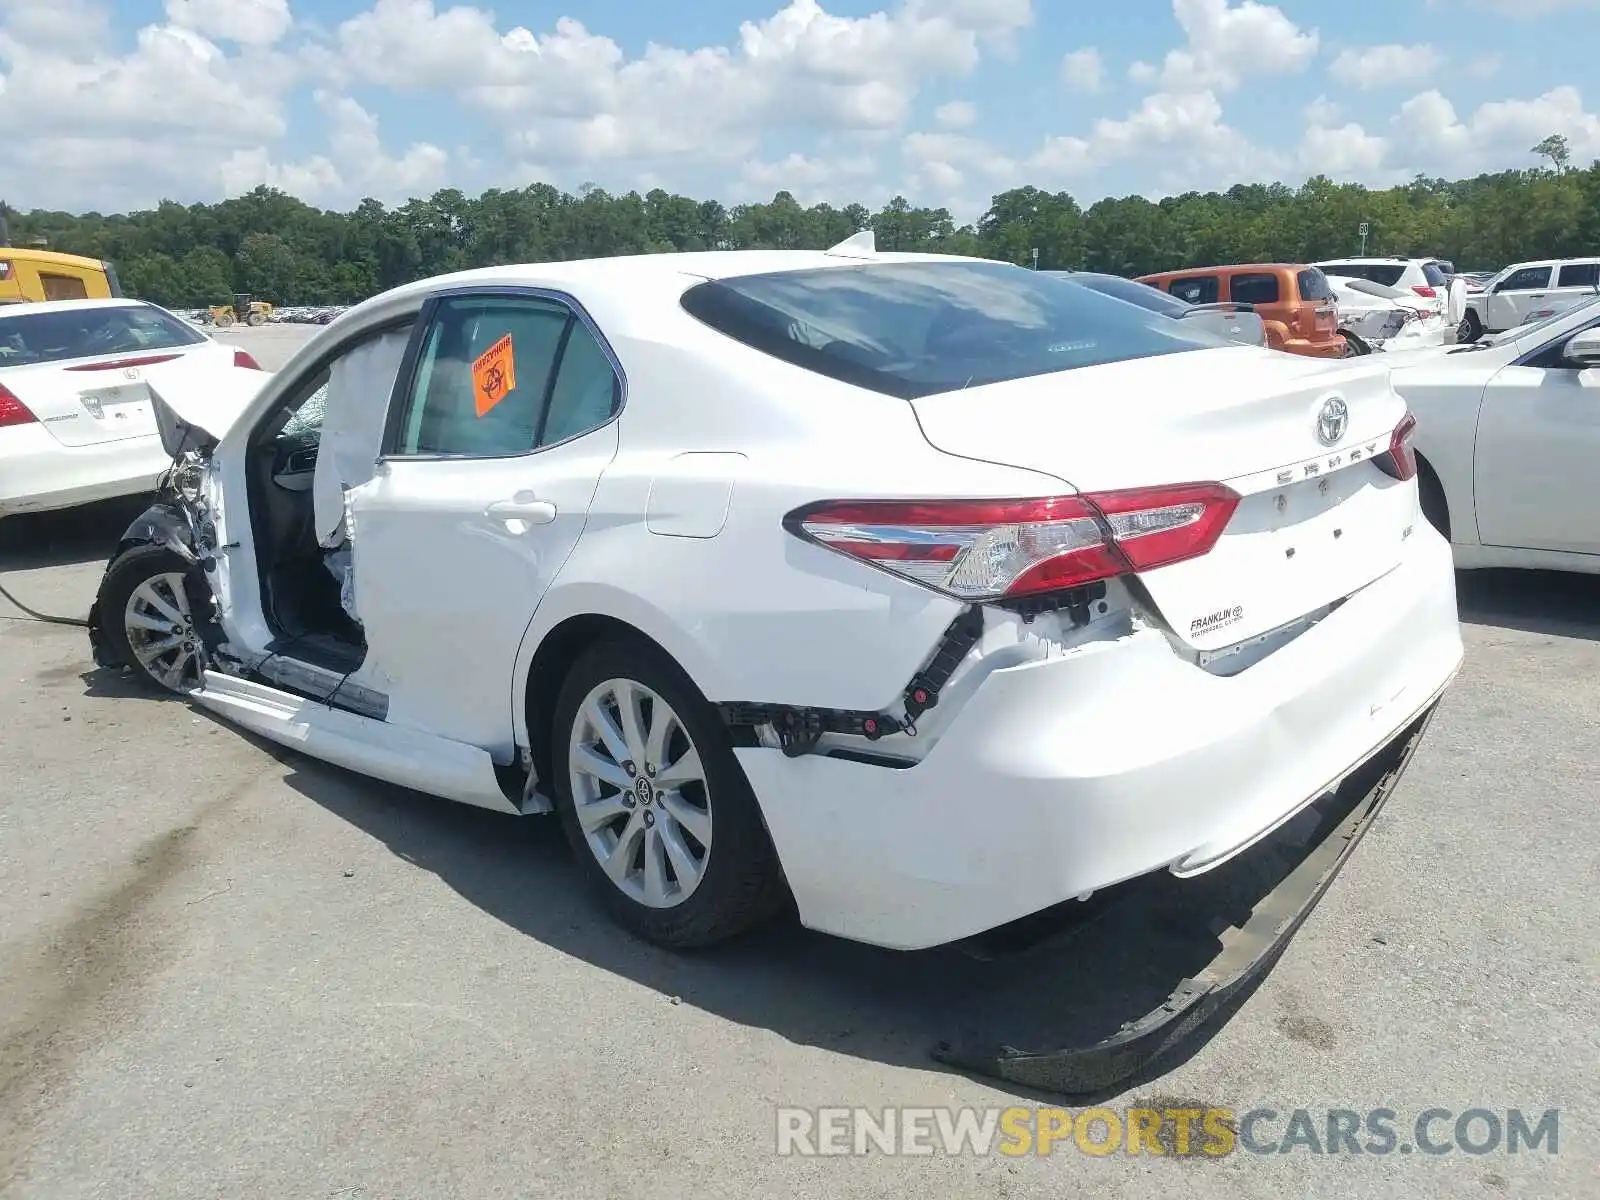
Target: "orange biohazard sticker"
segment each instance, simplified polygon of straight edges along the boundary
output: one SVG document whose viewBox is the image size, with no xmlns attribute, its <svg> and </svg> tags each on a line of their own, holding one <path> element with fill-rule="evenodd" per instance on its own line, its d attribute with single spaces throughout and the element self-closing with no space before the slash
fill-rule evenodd
<svg viewBox="0 0 1600 1200">
<path fill-rule="evenodd" d="M 476 412 L 480 418 L 488 412 L 516 387 L 513 345 L 509 332 L 498 340 L 474 360 L 471 366 Z"/>
</svg>

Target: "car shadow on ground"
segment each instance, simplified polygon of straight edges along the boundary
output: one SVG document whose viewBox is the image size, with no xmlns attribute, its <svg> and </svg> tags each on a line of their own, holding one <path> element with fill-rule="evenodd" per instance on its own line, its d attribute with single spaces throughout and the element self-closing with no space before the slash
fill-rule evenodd
<svg viewBox="0 0 1600 1200">
<path fill-rule="evenodd" d="M 1525 570 L 1496 569 L 1457 572 L 1458 606 L 1462 622 L 1541 634 L 1600 640 L 1600 575 Z"/>
<path fill-rule="evenodd" d="M 552 948 L 734 1022 L 767 1029 L 795 1043 L 898 1066 L 943 1070 L 930 1056 L 939 1041 L 1045 1050 L 1092 1044 L 1153 1009 L 1218 953 L 1217 933 L 1248 918 L 1251 907 L 1303 857 L 1305 828 L 1293 828 L 1222 868 L 1187 882 L 1160 875 L 1114 904 L 1069 905 L 1039 919 L 1038 926 L 1064 932 L 1028 950 L 984 962 L 954 948 L 908 953 L 883 950 L 806 931 L 792 914 L 719 948 L 678 954 L 643 943 L 616 927 L 589 890 L 555 817 L 516 818 L 473 809 L 382 784 L 274 747 L 267 748 L 289 767 L 288 785 L 377 839 L 404 860 L 432 873 L 481 911 Z M 1252 983 L 1180 1044 L 1104 1095 L 1138 1090 L 1197 1053 L 1253 994 Z M 1092 920 L 1073 915 L 1074 908 L 1092 910 Z"/>
<path fill-rule="evenodd" d="M 30 570 L 107 560 L 123 532 L 151 503 L 151 496 L 138 496 L 102 502 L 56 512 L 0 517 L 0 573 Z"/>
</svg>

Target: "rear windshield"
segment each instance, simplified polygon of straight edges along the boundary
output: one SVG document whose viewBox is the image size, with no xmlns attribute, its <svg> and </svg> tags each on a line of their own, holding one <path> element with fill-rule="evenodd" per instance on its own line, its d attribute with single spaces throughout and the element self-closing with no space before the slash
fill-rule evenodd
<svg viewBox="0 0 1600 1200">
<path fill-rule="evenodd" d="M 1436 288 L 1448 286 L 1449 277 L 1441 266 L 1435 263 L 1430 262 L 1422 264 L 1422 269 L 1428 285 Z"/>
<path fill-rule="evenodd" d="M 37 364 L 192 345 L 205 341 L 203 336 L 165 312 L 148 305 L 55 309 L 41 306 L 40 310 L 8 312 L 0 321 L 0 367 Z"/>
<path fill-rule="evenodd" d="M 1327 278 L 1328 273 L 1338 273 L 1330 270 L 1326 272 L 1315 267 L 1307 267 L 1297 273 L 1297 286 L 1300 297 L 1303 301 L 1317 302 L 1336 299 Z"/>
<path fill-rule="evenodd" d="M 1118 361 L 1234 344 L 1216 335 L 1034 271 L 1001 263 L 955 261 L 878 264 L 801 270 L 708 281 L 690 288 L 681 299 L 686 311 L 713 328 L 753 348 L 810 371 L 888 395 L 911 398 Z"/>
<path fill-rule="evenodd" d="M 1366 263 L 1338 262 L 1321 264 L 1321 269 L 1324 274 L 1351 278 L 1362 278 L 1374 282 L 1392 286 L 1400 280 L 1405 270 L 1404 263 Z"/>
</svg>

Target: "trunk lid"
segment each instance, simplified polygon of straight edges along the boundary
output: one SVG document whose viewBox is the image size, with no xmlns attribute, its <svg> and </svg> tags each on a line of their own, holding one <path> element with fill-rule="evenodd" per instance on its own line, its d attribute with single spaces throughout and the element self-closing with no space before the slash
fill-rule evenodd
<svg viewBox="0 0 1600 1200">
<path fill-rule="evenodd" d="M 927 440 L 944 452 L 1042 471 L 1085 493 L 1191 482 L 1222 482 L 1243 497 L 1215 549 L 1199 558 L 1140 573 L 1139 580 L 1176 635 L 1196 650 L 1214 650 L 1276 629 L 1360 589 L 1396 566 L 1417 512 L 1414 486 L 1385 475 L 1371 460 L 1385 453 L 1407 406 L 1391 386 L 1388 369 L 1365 359 L 1330 362 L 1243 347 L 1133 360 L 912 400 Z M 1345 420 L 1334 438 L 1330 419 L 1342 404 Z"/>
<path fill-rule="evenodd" d="M 156 435 L 158 431 L 150 385 L 185 387 L 216 378 L 221 371 L 234 371 L 232 350 L 211 341 L 200 345 L 172 347 L 79 360 L 44 363 L 0 369 L 0 380 L 38 419 L 41 424 L 61 445 L 76 448 Z"/>
</svg>

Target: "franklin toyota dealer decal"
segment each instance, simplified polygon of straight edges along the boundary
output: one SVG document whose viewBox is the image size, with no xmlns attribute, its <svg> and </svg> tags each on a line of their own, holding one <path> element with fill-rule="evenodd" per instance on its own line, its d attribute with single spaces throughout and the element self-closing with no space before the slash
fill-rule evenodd
<svg viewBox="0 0 1600 1200">
<path fill-rule="evenodd" d="M 1233 625 L 1242 619 L 1243 611 L 1242 606 L 1229 607 L 1192 620 L 1190 627 L 1190 635 L 1209 634 L 1223 628 Z"/>
</svg>

